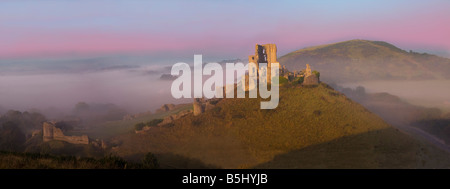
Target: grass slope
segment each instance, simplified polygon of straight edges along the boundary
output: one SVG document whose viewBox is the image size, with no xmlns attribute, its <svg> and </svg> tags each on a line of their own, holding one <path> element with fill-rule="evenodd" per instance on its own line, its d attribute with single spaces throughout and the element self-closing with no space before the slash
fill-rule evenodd
<svg viewBox="0 0 450 189">
<path fill-rule="evenodd" d="M 183 168 L 175 159 L 166 160 L 161 154 L 171 154 L 201 162 L 208 167 L 235 168 L 373 168 L 411 168 L 434 167 L 450 167 L 450 161 L 447 154 L 424 142 L 416 140 L 394 129 L 377 116 L 325 84 L 321 84 L 317 87 L 313 88 L 285 86 L 280 89 L 280 105 L 274 110 L 260 110 L 260 99 L 225 99 L 219 102 L 215 108 L 198 116 L 190 115 L 175 121 L 170 127 L 152 128 L 149 132 L 142 134 L 128 134 L 115 138 L 123 143 L 115 152 L 124 157 L 133 157 L 133 155 L 149 152 L 155 153 L 162 167 L 170 167 Z"/>
</svg>

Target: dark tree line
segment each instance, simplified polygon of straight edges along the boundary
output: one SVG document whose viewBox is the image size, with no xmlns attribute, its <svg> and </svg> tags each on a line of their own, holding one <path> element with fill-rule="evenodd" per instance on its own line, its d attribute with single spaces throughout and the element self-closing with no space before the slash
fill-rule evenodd
<svg viewBox="0 0 450 189">
<path fill-rule="evenodd" d="M 42 122 L 46 121 L 46 117 L 38 112 L 29 112 L 27 111 L 23 112 L 12 110 L 10 110 L 0 117 L 0 150 L 15 151 L 19 151 L 23 150 L 26 139 L 26 134 L 30 134 L 33 131 L 42 129 Z"/>
</svg>

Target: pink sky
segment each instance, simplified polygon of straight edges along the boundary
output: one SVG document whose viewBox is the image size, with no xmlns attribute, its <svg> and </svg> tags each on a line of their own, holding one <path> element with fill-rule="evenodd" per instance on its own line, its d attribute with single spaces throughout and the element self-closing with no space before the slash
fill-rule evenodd
<svg viewBox="0 0 450 189">
<path fill-rule="evenodd" d="M 101 2 L 72 6 L 70 1 L 51 4 L 30 5 L 24 11 L 22 3 L 0 3 L 0 57 L 51 56 L 69 54 L 141 53 L 150 54 L 166 52 L 183 52 L 230 56 L 241 58 L 252 52 L 254 43 L 276 43 L 279 49 L 280 55 L 308 46 L 353 39 L 383 40 L 406 50 L 450 52 L 450 2 L 437 0 L 424 2 L 416 1 L 388 1 L 366 2 L 346 1 L 338 4 L 331 1 L 327 4 L 307 2 L 282 2 L 278 4 L 266 2 L 256 8 L 250 3 L 214 3 L 201 1 L 196 4 L 203 7 L 198 10 L 189 10 L 197 7 L 181 3 L 137 4 L 133 1 L 126 4 L 102 7 Z M 274 7 L 273 12 L 258 14 L 248 13 L 249 8 L 267 9 Z"/>
</svg>

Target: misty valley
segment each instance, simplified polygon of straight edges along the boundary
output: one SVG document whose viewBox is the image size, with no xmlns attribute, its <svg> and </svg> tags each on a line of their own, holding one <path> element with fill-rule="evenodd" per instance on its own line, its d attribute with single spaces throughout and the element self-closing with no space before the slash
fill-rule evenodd
<svg viewBox="0 0 450 189">
<path fill-rule="evenodd" d="M 279 94 L 279 106 L 274 109 L 260 109 L 261 97 L 253 98 L 196 99 L 190 98 L 174 99 L 171 93 L 172 83 L 180 78 L 164 76 L 170 73 L 170 64 L 136 64 L 125 66 L 128 60 L 116 62 L 112 69 L 107 63 L 58 69 L 47 71 L 46 67 L 56 67 L 58 61 L 42 64 L 47 66 L 30 70 L 29 62 L 18 63 L 13 66 L 2 65 L 7 71 L 0 71 L 0 168 L 146 168 L 324 168 L 449 168 L 450 140 L 450 81 L 442 70 L 405 71 L 405 78 L 393 77 L 407 66 L 398 63 L 398 59 L 441 60 L 441 58 L 405 52 L 385 43 L 361 40 L 354 40 L 295 51 L 280 57 Z M 352 67 L 365 61 L 360 57 L 367 57 L 369 64 L 385 55 L 393 60 L 383 62 L 394 69 L 385 71 L 392 75 L 377 80 L 380 68 L 371 69 L 378 64 Z M 333 61 L 328 58 L 336 53 L 335 48 L 347 50 L 341 56 L 356 56 L 360 59 L 356 62 L 338 61 L 345 69 L 336 69 Z M 255 54 L 249 57 L 266 57 L 270 51 L 258 51 L 266 46 L 257 44 Z M 445 63 L 438 62 L 435 67 L 446 67 Z M 99 57 L 96 61 L 111 60 L 111 58 Z M 392 59 L 392 51 L 401 55 Z M 363 56 L 356 53 L 367 48 Z M 276 46 L 271 44 L 275 49 L 273 57 L 276 62 Z M 244 77 L 236 82 L 247 82 Z M 192 74 L 186 74 L 190 82 Z M 372 58 L 366 54 L 376 53 Z M 235 89 L 240 85 L 233 82 Z M 317 80 L 309 80 L 310 75 Z M 438 78 L 429 78 L 431 74 Z"/>
<path fill-rule="evenodd" d="M 313 186 L 329 184 L 332 188 L 358 186 L 360 182 L 385 187 L 397 182 L 403 186 L 419 184 L 445 186 L 450 168 L 450 0 L 413 1 L 409 0 L 343 1 L 326 0 L 272 1 L 216 1 L 194 0 L 148 1 L 136 0 L 108 1 L 104 0 L 72 1 L 68 0 L 0 1 L 0 177 L 4 186 L 32 185 L 36 187 L 65 187 L 85 188 L 95 182 L 102 186 L 124 184 L 129 188 L 163 186 L 170 188 L 227 187 L 245 187 L 284 188 L 281 186 Z"/>
<path fill-rule="evenodd" d="M 345 87 L 354 88 L 361 86 L 365 88 L 367 92 L 376 93 L 385 92 L 399 97 L 405 101 L 415 105 L 427 107 L 432 108 L 438 108 L 445 112 L 450 112 L 450 88 L 447 86 L 450 86 L 450 80 L 427 80 L 405 81 L 397 81 L 371 81 L 352 83 L 342 83 L 341 85 Z"/>
</svg>

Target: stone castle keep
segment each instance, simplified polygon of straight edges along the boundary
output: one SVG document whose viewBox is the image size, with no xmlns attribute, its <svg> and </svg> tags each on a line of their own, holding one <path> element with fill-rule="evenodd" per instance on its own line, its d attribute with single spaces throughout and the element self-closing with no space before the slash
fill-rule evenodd
<svg viewBox="0 0 450 189">
<path fill-rule="evenodd" d="M 43 125 L 43 138 L 44 142 L 55 140 L 65 141 L 66 142 L 74 144 L 89 144 L 89 139 L 87 135 L 77 136 L 65 136 L 60 128 L 55 127 L 55 123 L 49 122 L 44 122 Z"/>
<path fill-rule="evenodd" d="M 267 71 L 266 69 L 267 77 L 267 83 L 271 83 L 271 63 L 277 63 L 277 48 L 275 44 L 266 44 L 262 45 L 256 44 L 255 49 L 255 55 L 251 55 L 247 58 L 250 60 L 248 61 L 256 64 L 257 75 L 261 75 L 259 73 L 259 63 L 267 63 Z"/>
</svg>

